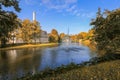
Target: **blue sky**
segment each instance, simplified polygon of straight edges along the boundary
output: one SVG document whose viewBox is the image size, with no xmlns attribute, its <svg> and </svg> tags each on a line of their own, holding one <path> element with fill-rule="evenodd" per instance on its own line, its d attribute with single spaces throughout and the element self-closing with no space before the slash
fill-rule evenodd
<svg viewBox="0 0 120 80">
<path fill-rule="evenodd" d="M 49 33 L 53 28 L 57 30 L 60 33 L 65 32 L 63 33 L 67 33 L 68 26 L 70 30 L 70 34 L 75 34 L 79 33 L 83 31 L 87 32 L 88 30 L 92 28 L 93 27 L 89 25 L 92 18 L 94 18 L 96 15 L 96 13 L 99 6 L 102 10 L 103 11 L 105 9 L 112 10 L 118 8 L 120 8 L 120 0 L 20 0 L 20 5 L 21 9 L 22 9 L 20 13 L 17 13 L 18 17 L 23 20 L 24 19 L 28 19 L 32 20 L 32 12 L 35 11 L 36 13 L 36 17 L 37 21 L 39 21 L 41 25 L 43 30 L 47 31 Z"/>
</svg>

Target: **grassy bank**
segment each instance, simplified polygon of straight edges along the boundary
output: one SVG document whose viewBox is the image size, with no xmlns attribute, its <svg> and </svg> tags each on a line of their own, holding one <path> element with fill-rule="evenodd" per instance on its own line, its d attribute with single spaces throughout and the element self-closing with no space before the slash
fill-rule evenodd
<svg viewBox="0 0 120 80">
<path fill-rule="evenodd" d="M 20 80 L 120 80 L 120 55 L 118 54 L 109 54 L 111 55 L 106 55 L 102 57 L 98 58 L 94 58 L 92 59 L 88 62 L 87 62 L 80 64 L 76 65 L 74 64 L 66 65 L 68 66 L 63 66 L 53 70 L 47 70 L 43 72 L 41 72 L 32 76 L 31 74 L 30 74 L 26 76 L 21 78 Z"/>
<path fill-rule="evenodd" d="M 119 63 L 120 65 L 120 60 L 116 60 L 114 61 L 101 63 L 96 65 L 88 66 L 90 67 L 86 66 L 82 68 L 79 68 L 71 70 L 67 72 L 62 73 L 62 74 L 50 76 L 43 78 L 37 78 L 41 80 L 43 79 L 44 80 L 120 80 L 120 67 Z M 35 79 L 37 80 L 36 77 Z"/>
<path fill-rule="evenodd" d="M 0 50 L 5 50 L 18 49 L 25 48 L 36 47 L 40 47 L 51 46 L 55 46 L 59 44 L 57 43 L 46 43 L 42 44 L 27 44 L 19 45 L 11 46 L 3 48 L 0 48 Z"/>
</svg>

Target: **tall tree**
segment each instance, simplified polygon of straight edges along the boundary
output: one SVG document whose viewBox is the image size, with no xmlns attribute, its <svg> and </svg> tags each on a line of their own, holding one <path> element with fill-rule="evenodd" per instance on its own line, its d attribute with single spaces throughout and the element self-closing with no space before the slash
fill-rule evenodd
<svg viewBox="0 0 120 80">
<path fill-rule="evenodd" d="M 21 35 L 22 33 L 21 37 L 25 43 L 29 43 L 32 42 L 32 35 L 34 30 L 31 28 L 35 28 L 31 26 L 33 25 L 32 24 L 30 20 L 26 19 L 24 21 L 23 19 L 22 26 L 20 29 L 21 29 Z"/>
<path fill-rule="evenodd" d="M 95 30 L 94 34 L 94 38 L 97 43 L 98 49 L 99 50 L 103 50 L 107 52 L 105 53 L 110 53 L 108 52 L 114 53 L 118 50 L 120 49 L 120 28 L 119 24 L 120 26 L 120 9 L 115 9 L 117 10 L 114 10 L 110 12 L 109 13 L 106 17 L 100 16 L 101 17 L 97 16 L 95 20 L 91 22 L 91 25 L 94 25 L 94 28 L 93 29 Z"/>
<path fill-rule="evenodd" d="M 5 47 L 7 41 L 9 37 L 9 33 L 13 31 L 13 30 L 19 26 L 18 23 L 20 22 L 17 20 L 17 16 L 14 12 L 10 11 L 7 11 L 2 8 L 4 7 L 9 8 L 7 7 L 12 7 L 16 10 L 14 11 L 20 12 L 21 8 L 20 10 L 19 6 L 18 2 L 19 4 L 18 0 L 0 0 L 0 33 L 1 47 Z"/>
</svg>

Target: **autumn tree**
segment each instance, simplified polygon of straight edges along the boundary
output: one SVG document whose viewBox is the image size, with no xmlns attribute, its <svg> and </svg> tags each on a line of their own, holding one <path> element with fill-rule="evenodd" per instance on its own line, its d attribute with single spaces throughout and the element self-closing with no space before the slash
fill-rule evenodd
<svg viewBox="0 0 120 80">
<path fill-rule="evenodd" d="M 49 35 L 49 42 L 59 42 L 60 39 L 57 31 L 58 30 L 52 29 L 51 33 Z"/>
<path fill-rule="evenodd" d="M 78 35 L 78 39 L 83 39 L 83 40 L 87 38 L 87 32 L 80 32 Z"/>
<path fill-rule="evenodd" d="M 23 19 L 21 31 L 22 32 L 21 35 L 22 33 L 21 37 L 25 43 L 29 43 L 32 42 L 32 33 L 33 35 L 32 25 L 30 21 L 31 20 L 26 19 L 24 21 Z"/>
<path fill-rule="evenodd" d="M 59 35 L 60 39 L 60 41 L 61 43 L 64 37 L 65 37 L 65 33 L 60 33 L 60 37 Z"/>
<path fill-rule="evenodd" d="M 95 30 L 94 34 L 94 38 L 97 43 L 98 49 L 99 50 L 103 50 L 107 52 L 105 53 L 116 53 L 116 50 L 117 52 L 120 48 L 120 25 L 119 27 L 120 23 L 120 9 L 112 10 L 114 11 L 109 11 L 109 13 L 107 12 L 108 13 L 104 18 L 103 13 L 100 12 L 100 10 L 99 8 L 97 14 L 96 19 L 94 19 L 91 23 L 91 25 L 94 25 L 94 28 L 93 29 Z"/>
<path fill-rule="evenodd" d="M 17 20 L 17 16 L 14 12 L 10 11 L 6 11 L 3 7 L 10 8 L 8 7 L 13 7 L 14 8 L 16 12 L 20 12 L 19 4 L 17 3 L 19 3 L 18 0 L 0 0 L 0 33 L 1 47 L 5 47 L 7 41 L 9 37 L 9 35 L 8 34 L 20 25 L 18 25 L 19 22 Z"/>
<path fill-rule="evenodd" d="M 95 41 L 93 40 L 94 34 L 94 29 L 90 29 L 87 34 L 87 39 L 88 39 L 92 41 Z"/>
<path fill-rule="evenodd" d="M 32 25 L 33 29 L 32 27 L 33 31 L 32 39 L 34 39 L 35 44 L 36 42 L 36 41 L 39 37 L 40 39 L 41 33 L 40 27 L 41 27 L 39 22 L 35 20 L 35 21 L 32 22 Z"/>
<path fill-rule="evenodd" d="M 73 42 L 78 42 L 78 38 L 77 37 L 79 36 L 75 35 L 71 35 L 70 38 L 72 41 Z"/>
<path fill-rule="evenodd" d="M 20 38 L 22 38 L 25 43 L 29 43 L 33 42 L 33 39 L 35 43 L 36 42 L 36 38 L 38 38 L 39 37 L 40 39 L 40 26 L 39 22 L 35 21 L 32 22 L 28 19 L 26 19 L 22 21 L 22 26 L 23 27 L 19 28 L 19 32 L 20 32 L 18 36 Z"/>
</svg>

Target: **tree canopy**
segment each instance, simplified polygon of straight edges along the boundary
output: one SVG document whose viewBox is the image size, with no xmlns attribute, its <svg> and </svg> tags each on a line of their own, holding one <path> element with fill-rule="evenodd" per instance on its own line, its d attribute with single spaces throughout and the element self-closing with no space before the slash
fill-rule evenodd
<svg viewBox="0 0 120 80">
<path fill-rule="evenodd" d="M 18 3 L 20 2 L 17 0 L 0 0 L 0 33 L 1 47 L 4 47 L 5 46 L 7 41 L 9 37 L 9 33 L 13 31 L 15 28 L 19 27 L 19 22 L 17 18 L 17 16 L 14 12 L 10 11 L 7 11 L 3 9 L 3 7 L 10 8 L 8 7 L 13 7 L 14 8 L 16 12 L 20 12 L 21 9 L 20 8 Z"/>
<path fill-rule="evenodd" d="M 25 43 L 29 43 L 34 42 L 31 40 L 35 40 L 33 41 L 36 42 L 36 38 L 39 37 L 40 37 L 40 26 L 39 22 L 35 21 L 32 22 L 28 19 L 26 19 L 21 22 L 22 25 L 20 29 L 19 27 L 19 31 L 18 38 L 21 38 Z"/>
<path fill-rule="evenodd" d="M 94 40 L 97 42 L 98 50 L 103 50 L 107 52 L 108 53 L 116 53 L 120 48 L 120 9 L 117 9 L 112 11 L 108 11 L 104 10 L 106 11 L 103 13 L 101 13 L 100 10 L 100 8 L 97 13 L 96 19 L 92 20 L 91 25 L 94 25 L 93 29 L 95 30 L 94 35 Z M 106 16 L 104 16 L 104 14 L 105 13 L 107 13 Z"/>
</svg>

